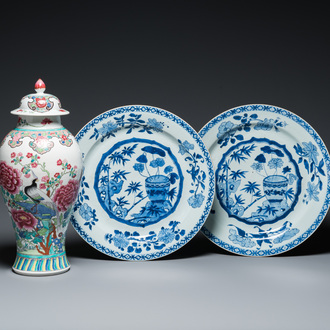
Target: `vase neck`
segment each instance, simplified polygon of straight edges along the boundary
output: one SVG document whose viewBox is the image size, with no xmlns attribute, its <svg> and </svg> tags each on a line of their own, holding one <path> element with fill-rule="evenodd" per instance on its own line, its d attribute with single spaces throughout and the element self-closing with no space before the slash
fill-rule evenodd
<svg viewBox="0 0 330 330">
<path fill-rule="evenodd" d="M 25 129 L 32 129 L 45 130 L 61 128 L 64 126 L 62 126 L 60 116 L 52 116 L 48 117 L 40 116 L 20 116 L 18 120 L 16 128 Z"/>
</svg>

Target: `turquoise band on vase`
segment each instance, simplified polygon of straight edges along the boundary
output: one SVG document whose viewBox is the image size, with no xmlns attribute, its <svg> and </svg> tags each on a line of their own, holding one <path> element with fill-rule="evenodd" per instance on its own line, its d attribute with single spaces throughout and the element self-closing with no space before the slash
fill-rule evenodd
<svg viewBox="0 0 330 330">
<path fill-rule="evenodd" d="M 39 256 L 33 257 L 29 256 L 25 256 L 21 254 L 17 254 L 16 259 L 13 266 L 13 269 L 23 272 L 54 272 L 67 269 L 70 265 L 67 259 L 65 252 L 58 255 L 50 256 Z"/>
</svg>

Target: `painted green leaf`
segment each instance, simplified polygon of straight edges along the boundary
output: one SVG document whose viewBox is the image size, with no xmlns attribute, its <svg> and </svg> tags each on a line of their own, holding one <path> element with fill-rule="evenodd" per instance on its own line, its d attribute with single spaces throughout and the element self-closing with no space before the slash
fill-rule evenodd
<svg viewBox="0 0 330 330">
<path fill-rule="evenodd" d="M 48 230 L 45 228 L 43 228 L 39 230 L 38 233 L 40 236 L 45 236 Z"/>
</svg>

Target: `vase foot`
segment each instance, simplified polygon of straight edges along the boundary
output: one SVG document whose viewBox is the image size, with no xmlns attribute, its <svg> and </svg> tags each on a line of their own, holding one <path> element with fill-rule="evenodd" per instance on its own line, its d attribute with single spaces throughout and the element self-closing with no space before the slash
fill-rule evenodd
<svg viewBox="0 0 330 330">
<path fill-rule="evenodd" d="M 12 265 L 12 270 L 16 273 L 21 275 L 34 276 L 42 276 L 55 275 L 60 274 L 66 272 L 70 269 L 70 265 L 68 261 L 65 253 L 53 256 L 42 257 L 24 256 L 26 255 L 17 254 L 16 259 L 13 266 Z"/>
</svg>

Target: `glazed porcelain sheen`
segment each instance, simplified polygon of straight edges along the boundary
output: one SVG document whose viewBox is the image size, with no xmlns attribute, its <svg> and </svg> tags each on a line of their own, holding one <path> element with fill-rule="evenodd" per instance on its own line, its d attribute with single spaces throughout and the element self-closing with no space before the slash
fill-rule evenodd
<svg viewBox="0 0 330 330">
<path fill-rule="evenodd" d="M 330 203 L 330 157 L 325 145 L 313 128 L 301 118 L 286 109 L 270 105 L 252 104 L 234 108 L 222 113 L 205 125 L 199 133 L 210 152 L 215 169 L 216 193 L 210 216 L 201 230 L 212 242 L 233 253 L 248 256 L 267 256 L 280 254 L 294 248 L 307 239 L 320 225 L 327 213 Z"/>
<path fill-rule="evenodd" d="M 71 220 L 72 224 L 80 236 L 89 244 L 101 252 L 116 258 L 126 260 L 150 260 L 160 258 L 176 251 L 189 242 L 199 231 L 209 214 L 214 198 L 214 171 L 210 155 L 200 137 L 191 126 L 175 115 L 163 109 L 145 105 L 130 105 L 109 110 L 97 116 L 81 129 L 76 136 L 84 156 L 84 164 L 85 168 Z"/>
<path fill-rule="evenodd" d="M 70 113 L 61 108 L 60 101 L 55 96 L 44 93 L 45 85 L 39 78 L 35 86 L 36 93 L 23 97 L 20 107 L 10 113 L 19 115 L 17 127 L 5 136 L 1 144 L 0 153 L 0 181 L 2 193 L 16 233 L 17 255 L 12 269 L 17 273 L 27 275 L 50 275 L 65 272 L 70 268 L 65 251 L 65 237 L 71 211 L 76 198 L 80 182 L 82 167 L 82 156 L 78 145 L 73 135 L 61 125 L 60 116 Z"/>
</svg>

